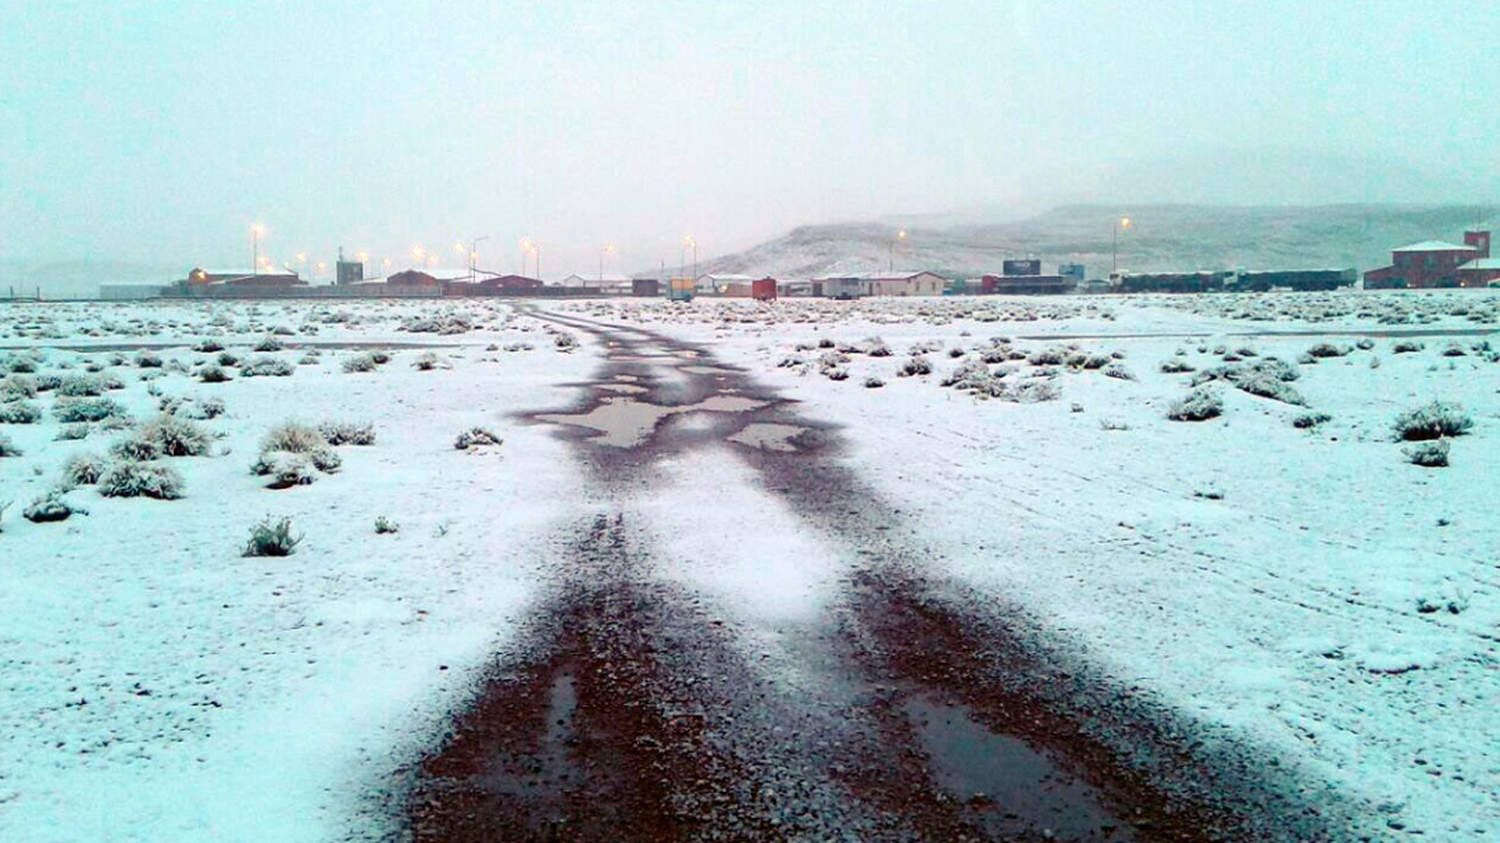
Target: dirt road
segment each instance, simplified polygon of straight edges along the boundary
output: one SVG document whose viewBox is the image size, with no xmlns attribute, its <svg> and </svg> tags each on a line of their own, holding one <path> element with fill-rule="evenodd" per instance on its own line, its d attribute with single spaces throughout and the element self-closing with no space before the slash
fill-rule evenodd
<svg viewBox="0 0 1500 843">
<path fill-rule="evenodd" d="M 485 685 L 453 723 L 447 740 L 422 759 L 404 800 L 410 833 L 418 841 L 541 840 L 1060 840 L 1151 841 L 1344 839 L 1339 807 L 1250 747 L 1193 725 L 1136 689 L 1113 686 L 1022 609 L 943 578 L 918 524 L 910 523 L 841 460 L 839 430 L 800 416 L 797 407 L 740 370 L 717 362 L 707 350 L 640 330 L 539 312 L 561 331 L 587 332 L 606 350 L 602 369 L 574 407 L 529 415 L 570 440 L 611 503 L 574 528 L 548 604 L 535 614 L 521 640 L 498 658 Z M 648 524 L 637 524 L 632 502 L 651 495 L 662 462 L 703 447 L 733 448 L 764 490 L 784 499 L 792 512 L 839 542 L 849 563 L 827 615 L 791 631 L 776 658 L 759 657 L 711 598 L 658 571 Z"/>
</svg>

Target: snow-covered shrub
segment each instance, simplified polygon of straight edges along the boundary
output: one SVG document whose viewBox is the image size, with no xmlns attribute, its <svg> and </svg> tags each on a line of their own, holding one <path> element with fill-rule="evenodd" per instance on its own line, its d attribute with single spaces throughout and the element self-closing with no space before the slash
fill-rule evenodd
<svg viewBox="0 0 1500 843">
<path fill-rule="evenodd" d="M 113 399 L 105 397 L 82 397 L 78 398 L 58 398 L 52 411 L 55 418 L 62 423 L 96 422 L 111 418 L 124 419 L 129 417 L 123 405 Z"/>
<path fill-rule="evenodd" d="M 1026 380 L 1010 388 L 1000 397 L 1004 400 L 1025 404 L 1046 402 L 1056 400 L 1061 397 L 1061 390 L 1048 380 Z"/>
<path fill-rule="evenodd" d="M 60 490 L 53 490 L 33 500 L 23 511 L 23 517 L 34 523 L 45 523 L 63 521 L 75 514 L 87 515 L 87 511 L 68 502 Z"/>
<path fill-rule="evenodd" d="M 503 439 L 485 428 L 476 426 L 462 432 L 458 436 L 455 441 L 454 449 L 463 450 L 486 446 L 497 446 L 503 444 Z"/>
<path fill-rule="evenodd" d="M 31 374 L 36 372 L 36 362 L 26 356 L 11 355 L 6 358 L 0 365 L 7 373 L 24 374 Z"/>
<path fill-rule="evenodd" d="M 19 457 L 23 455 L 23 451 L 14 442 L 8 435 L 0 434 L 0 458 Z"/>
<path fill-rule="evenodd" d="M 227 368 L 231 368 L 239 366 L 241 362 L 239 357 L 231 352 L 227 351 L 223 351 L 217 356 L 216 361 L 218 365 Z"/>
<path fill-rule="evenodd" d="M 136 354 L 135 361 L 138 368 L 163 368 L 163 361 L 161 357 L 157 352 L 147 349 L 143 349 Z"/>
<path fill-rule="evenodd" d="M 954 347 L 949 349 L 947 353 L 950 358 L 955 359 L 963 357 L 966 353 L 964 349 L 960 347 Z"/>
<path fill-rule="evenodd" d="M 1223 411 L 1223 399 L 1218 393 L 1208 389 L 1196 389 L 1169 407 L 1166 418 L 1175 421 L 1202 421 L 1220 416 Z"/>
<path fill-rule="evenodd" d="M 91 430 L 90 426 L 86 423 L 64 425 L 60 427 L 54 439 L 58 441 L 73 441 L 85 439 L 90 434 Z"/>
<path fill-rule="evenodd" d="M 316 480 L 317 470 L 307 454 L 284 451 L 269 450 L 262 452 L 250 469 L 253 475 L 271 478 L 268 488 L 282 489 L 311 484 Z"/>
<path fill-rule="evenodd" d="M 175 416 L 164 414 L 142 426 L 137 434 L 141 439 L 153 443 L 159 450 L 162 455 L 170 457 L 199 456 L 208 454 L 210 443 L 210 438 L 207 432 L 193 421 Z"/>
<path fill-rule="evenodd" d="M 62 377 L 57 374 L 38 374 L 35 379 L 36 388 L 38 393 L 53 392 L 62 384 Z"/>
<path fill-rule="evenodd" d="M 874 376 L 865 378 L 864 385 L 867 388 L 882 388 L 886 383 L 881 379 Z"/>
<path fill-rule="evenodd" d="M 1085 370 L 1095 370 L 1102 369 L 1111 365 L 1111 360 L 1120 359 L 1111 355 L 1093 354 L 1087 356 L 1082 365 Z"/>
<path fill-rule="evenodd" d="M 325 446 L 309 452 L 308 457 L 314 468 L 324 473 L 336 473 L 342 467 L 342 457 L 331 448 Z"/>
<path fill-rule="evenodd" d="M 1411 464 L 1423 467 L 1445 467 L 1449 465 L 1450 444 L 1446 439 L 1422 442 L 1409 448 L 1403 448 L 1403 454 Z"/>
<path fill-rule="evenodd" d="M 320 363 L 321 359 L 321 355 L 317 349 L 308 349 L 298 360 L 298 365 L 316 365 Z"/>
<path fill-rule="evenodd" d="M 1058 366 L 1064 364 L 1068 350 L 1058 347 L 1037 350 L 1026 357 L 1027 362 L 1035 366 Z"/>
<path fill-rule="evenodd" d="M 887 357 L 892 356 L 892 349 L 886 344 L 884 340 L 878 337 L 866 338 L 863 343 L 864 353 L 871 357 Z"/>
<path fill-rule="evenodd" d="M 393 534 L 399 531 L 399 524 L 385 516 L 380 516 L 375 519 L 374 526 L 374 530 L 376 534 Z"/>
<path fill-rule="evenodd" d="M 21 400 L 13 400 L 0 404 L 0 424 L 31 424 L 37 422 L 42 417 L 42 411 L 40 407 L 32 402 Z"/>
<path fill-rule="evenodd" d="M 292 375 L 294 370 L 292 364 L 283 359 L 265 356 L 248 359 L 241 367 L 241 373 L 243 377 L 271 376 L 283 377 Z"/>
<path fill-rule="evenodd" d="M 897 376 L 904 377 L 929 374 L 934 370 L 931 361 L 924 354 L 914 354 L 902 363 Z"/>
<path fill-rule="evenodd" d="M 321 423 L 318 430 L 327 444 L 333 446 L 346 445 L 366 446 L 374 444 L 376 437 L 372 424 L 368 423 L 333 422 L 329 421 Z"/>
<path fill-rule="evenodd" d="M 1467 356 L 1467 351 L 1460 345 L 1456 342 L 1451 342 L 1440 352 L 1443 357 L 1460 357 Z"/>
<path fill-rule="evenodd" d="M 1313 429 L 1331 420 L 1331 415 L 1323 412 L 1308 412 L 1300 414 L 1293 418 L 1292 423 L 1295 428 L 1300 429 Z"/>
<path fill-rule="evenodd" d="M 1395 436 L 1401 440 L 1410 441 L 1431 440 L 1462 435 L 1470 431 L 1474 424 L 1472 417 L 1459 405 L 1434 400 L 1428 404 L 1406 411 L 1399 415 L 1394 423 Z"/>
<path fill-rule="evenodd" d="M 68 486 L 89 485 L 97 484 L 108 466 L 101 458 L 87 452 L 75 454 L 63 467 L 63 483 Z"/>
<path fill-rule="evenodd" d="M 440 367 L 443 363 L 438 356 L 432 351 L 426 351 L 419 355 L 413 362 L 413 367 L 421 371 L 431 371 Z"/>
<path fill-rule="evenodd" d="M 1159 371 L 1166 374 L 1190 373 L 1195 371 L 1195 367 L 1186 361 L 1179 358 L 1174 358 L 1160 363 Z"/>
<path fill-rule="evenodd" d="M 373 356 L 369 353 L 362 353 L 345 358 L 340 365 L 344 373 L 365 373 L 375 371 L 378 366 Z"/>
<path fill-rule="evenodd" d="M 577 339 L 570 333 L 566 332 L 558 332 L 554 338 L 554 345 L 559 351 L 570 352 L 578 347 Z"/>
<path fill-rule="evenodd" d="M 1306 405 L 1306 399 L 1290 384 L 1264 372 L 1255 372 L 1246 377 L 1239 378 L 1233 382 L 1236 387 L 1249 394 L 1264 397 L 1294 405 Z"/>
<path fill-rule="evenodd" d="M 243 553 L 244 557 L 284 557 L 292 555 L 296 546 L 301 542 L 303 536 L 292 536 L 292 524 L 290 518 L 284 518 L 274 521 L 269 517 L 252 527 Z"/>
<path fill-rule="evenodd" d="M 283 349 L 284 345 L 280 339 L 273 334 L 268 334 L 252 346 L 252 350 L 256 352 L 266 353 L 279 351 Z"/>
<path fill-rule="evenodd" d="M 15 400 L 35 398 L 39 394 L 35 378 L 23 375 L 9 375 L 0 381 L 0 402 Z"/>
<path fill-rule="evenodd" d="M 1375 346 L 1375 341 L 1367 337 L 1366 337 L 1358 340 L 1354 345 L 1360 350 L 1372 350 Z"/>
<path fill-rule="evenodd" d="M 1108 365 L 1104 368 L 1102 373 L 1107 377 L 1116 379 L 1132 381 L 1136 380 L 1136 376 L 1126 367 L 1117 363 L 1113 363 Z"/>
<path fill-rule="evenodd" d="M 212 353 L 222 351 L 225 347 L 216 340 L 210 339 L 203 339 L 193 346 L 194 351 L 202 353 Z"/>
<path fill-rule="evenodd" d="M 63 377 L 56 389 L 57 395 L 71 397 L 102 396 L 109 387 L 109 383 L 104 376 L 97 374 L 76 374 Z"/>
<path fill-rule="evenodd" d="M 459 315 L 441 315 L 434 317 L 410 319 L 401 325 L 401 330 L 413 333 L 435 333 L 443 335 L 451 335 L 465 333 L 472 329 L 472 322 L 466 317 Z"/>
<path fill-rule="evenodd" d="M 226 404 L 221 398 L 215 397 L 195 400 L 187 406 L 185 413 L 188 418 L 207 420 L 221 417 L 226 411 Z"/>
<path fill-rule="evenodd" d="M 1345 356 L 1351 352 L 1351 348 L 1347 346 L 1337 346 L 1331 343 L 1324 342 L 1315 345 L 1307 350 L 1306 354 L 1315 358 L 1333 358 Z"/>
<path fill-rule="evenodd" d="M 850 376 L 847 369 L 836 365 L 835 367 L 824 369 L 823 372 L 830 380 L 837 381 L 847 380 Z"/>
<path fill-rule="evenodd" d="M 180 499 L 183 494 L 183 482 L 180 474 L 166 465 L 126 461 L 111 464 L 98 479 L 99 493 L 106 497 L 134 497 L 141 496 L 164 500 Z"/>
<path fill-rule="evenodd" d="M 201 367 L 198 372 L 198 377 L 201 382 L 206 383 L 220 383 L 228 381 L 230 378 L 222 366 L 217 363 L 208 363 Z"/>
<path fill-rule="evenodd" d="M 268 432 L 261 445 L 263 451 L 281 451 L 304 454 L 326 445 L 326 441 L 322 432 L 312 427 L 292 422 L 285 422 Z"/>
<path fill-rule="evenodd" d="M 133 434 L 113 444 L 110 449 L 113 455 L 124 460 L 138 462 L 147 462 L 157 459 L 161 454 L 160 448 L 154 441 Z"/>
</svg>

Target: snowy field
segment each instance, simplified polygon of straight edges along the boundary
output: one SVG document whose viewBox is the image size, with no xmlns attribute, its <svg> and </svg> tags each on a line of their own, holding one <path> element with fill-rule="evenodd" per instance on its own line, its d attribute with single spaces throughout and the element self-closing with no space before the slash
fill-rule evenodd
<svg viewBox="0 0 1500 843">
<path fill-rule="evenodd" d="M 0 354 L 10 369 L 36 369 L 6 382 L 85 375 L 98 367 L 123 387 L 105 391 L 137 422 L 151 421 L 165 400 L 183 399 L 181 417 L 218 398 L 225 413 L 195 423 L 211 435 L 211 457 L 160 458 L 183 478 L 182 499 L 108 498 L 86 485 L 65 497 L 89 512 L 58 523 L 29 523 L 20 510 L 58 484 L 66 462 L 81 452 L 108 458 L 112 445 L 131 436 L 95 422 L 81 441 L 59 441 L 56 388 L 21 401 L 45 410 L 38 423 L 0 425 L 22 456 L 0 459 L 0 502 L 14 501 L 0 526 L 0 839 L 10 841 L 149 840 L 325 841 L 384 822 L 375 793 L 414 746 L 424 745 L 467 690 L 467 675 L 503 643 L 544 572 L 546 547 L 537 541 L 568 508 L 579 484 L 562 442 L 508 420 L 507 413 L 568 399 L 555 384 L 584 376 L 594 364 L 585 354 L 563 353 L 533 319 L 514 319 L 508 307 L 463 307 L 475 329 L 462 335 L 401 331 L 439 313 L 435 306 L 367 305 L 339 306 L 56 305 L 2 310 L 1 340 L 40 348 Z M 335 447 L 343 466 L 309 484 L 276 491 L 249 471 L 269 430 L 287 421 L 373 423 L 374 444 Z M 368 373 L 343 370 L 366 350 L 328 348 L 308 358 L 310 343 L 462 343 L 436 349 L 435 369 L 415 369 L 420 350 L 403 348 Z M 266 516 L 290 516 L 301 543 L 289 558 L 241 557 L 250 528 Z M 136 350 L 70 351 L 47 347 L 80 343 L 93 346 L 159 345 L 160 367 L 141 368 Z M 500 447 L 456 450 L 455 437 L 478 424 L 504 438 Z M 242 358 L 224 383 L 203 383 L 197 375 L 223 352 Z M 245 368 L 258 357 L 286 361 L 292 375 L 246 377 Z M 257 353 L 250 348 L 285 329 L 286 350 Z M 204 338 L 224 345 L 226 352 L 191 351 Z M 398 532 L 376 536 L 374 521 L 395 521 Z"/>
<path fill-rule="evenodd" d="M 1253 737 L 1272 764 L 1295 763 L 1340 790 L 1367 800 L 1389 831 L 1422 832 L 1435 839 L 1487 838 L 1500 832 L 1500 746 L 1492 739 L 1500 680 L 1500 524 L 1487 515 L 1500 457 L 1500 360 L 1484 335 L 1500 314 L 1500 295 L 1468 292 L 1443 295 L 1366 294 L 909 301 L 761 305 L 700 301 L 691 308 L 623 303 L 571 306 L 574 311 L 696 340 L 804 404 L 803 414 L 841 424 L 858 470 L 923 523 L 954 575 L 1030 606 L 1128 687 L 1139 687 L 1212 726 Z M 1447 468 L 1413 466 L 1392 433 L 1397 415 L 1435 400 L 1461 404 L 1475 426 L 1452 441 Z M 1198 422 L 1168 420 L 1168 411 L 1207 370 L 1256 365 L 1271 356 L 1286 362 L 1291 380 L 1272 379 L 1283 400 L 1253 395 L 1221 378 L 1204 384 L 1223 401 L 1222 416 Z M 932 374 L 901 376 L 913 349 L 922 349 Z M 968 366 L 970 390 L 942 384 Z M 867 354 L 873 344 L 889 347 L 888 358 Z"/>
<path fill-rule="evenodd" d="M 508 414 L 567 406 L 602 351 L 504 303 L 19 304 L 0 311 L 0 405 L 15 422 L 1 424 L 0 492 L 0 572 L 0 840 L 332 840 L 385 828 L 381 787 L 433 737 L 489 655 L 507 641 L 548 579 L 549 534 L 580 516 L 591 493 L 565 442 Z M 802 414 L 841 426 L 850 465 L 922 524 L 948 573 L 1026 606 L 1121 684 L 1264 748 L 1268 764 L 1290 764 L 1367 803 L 1388 834 L 1477 840 L 1500 834 L 1500 751 L 1493 741 L 1500 627 L 1500 528 L 1485 510 L 1500 449 L 1500 364 L 1485 335 L 1500 317 L 1500 296 L 1463 293 L 749 303 L 569 302 L 538 307 L 691 339 L 801 404 Z M 32 523 L 22 511 L 60 485 L 73 457 L 136 448 L 164 408 L 208 434 L 208 455 L 151 459 L 181 475 L 181 499 L 106 497 L 86 482 L 60 496 L 82 512 L 60 522 Z M 676 537 L 681 579 L 730 601 L 736 593 L 793 618 L 816 614 L 828 591 L 698 566 L 688 510 L 655 500 L 653 530 Z M 324 472 L 281 454 L 272 475 L 252 474 L 268 432 L 287 422 L 373 424 L 374 443 L 327 445 L 342 465 Z M 1413 466 L 1392 428 L 1399 414 L 1434 401 L 1456 403 L 1473 427 L 1451 441 L 1448 467 Z M 242 556 L 252 525 L 287 516 L 302 541 L 288 558 Z M 100 391 L 125 421 L 61 422 L 85 398 L 60 393 Z M 1222 412 L 1204 421 L 1170 421 L 1174 406 L 1196 388 Z M 503 445 L 457 450 L 454 437 L 477 424 L 504 438 Z M 282 472 L 315 482 L 270 489 Z M 713 493 L 684 482 L 684 501 Z M 400 530 L 376 535 L 380 517 Z M 784 557 L 796 536 L 776 537 Z"/>
</svg>

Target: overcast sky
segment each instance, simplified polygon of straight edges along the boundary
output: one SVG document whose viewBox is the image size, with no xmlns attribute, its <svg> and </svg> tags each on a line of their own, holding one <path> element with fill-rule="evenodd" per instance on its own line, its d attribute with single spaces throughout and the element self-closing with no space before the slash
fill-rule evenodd
<svg viewBox="0 0 1500 843">
<path fill-rule="evenodd" d="M 454 242 L 484 236 L 481 265 L 516 272 L 523 236 L 541 242 L 542 274 L 595 273 L 604 244 L 618 244 L 604 270 L 631 271 L 678 261 L 681 236 L 695 235 L 702 257 L 741 249 L 800 224 L 993 206 L 1050 195 L 1106 200 L 1495 201 L 1500 130 L 1500 4 L 1481 2 L 1123 2 L 1003 0 L 976 2 L 471 2 L 52 2 L 0 0 L 0 260 L 80 260 L 247 266 L 251 223 L 267 226 L 262 249 L 280 263 L 301 250 L 330 261 L 337 245 L 410 264 L 409 249 L 421 243 L 457 267 Z M 1226 185 L 1220 155 L 1240 161 L 1310 159 L 1345 172 L 1284 187 L 1263 173 Z"/>
</svg>

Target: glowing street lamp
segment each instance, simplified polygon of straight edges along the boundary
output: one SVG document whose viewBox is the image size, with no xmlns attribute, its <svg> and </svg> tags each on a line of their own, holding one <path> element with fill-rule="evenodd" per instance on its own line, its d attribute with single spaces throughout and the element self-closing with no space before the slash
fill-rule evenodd
<svg viewBox="0 0 1500 843">
<path fill-rule="evenodd" d="M 907 238 L 907 232 L 903 229 L 897 231 L 890 244 L 888 263 L 888 272 L 893 272 L 894 268 L 894 254 L 897 246 Z"/>
<path fill-rule="evenodd" d="M 682 248 L 680 251 L 680 265 L 685 263 L 685 255 L 687 250 L 691 249 L 693 257 L 692 262 L 693 271 L 691 276 L 696 284 L 697 274 L 697 245 L 695 237 L 690 234 L 685 234 L 682 239 Z"/>
<path fill-rule="evenodd" d="M 607 244 L 601 251 L 600 255 L 599 270 L 599 283 L 602 290 L 603 284 L 603 277 L 604 259 L 606 254 L 611 254 L 617 252 L 616 246 L 612 244 Z"/>
<path fill-rule="evenodd" d="M 524 255 L 528 253 L 534 257 L 535 265 L 536 279 L 541 280 L 540 265 L 540 254 L 541 248 L 539 243 L 527 238 L 522 240 L 521 244 L 523 251 L 523 264 L 522 273 L 525 274 L 525 260 Z"/>
<path fill-rule="evenodd" d="M 1129 228 L 1132 224 L 1132 220 L 1127 216 L 1123 216 L 1112 228 L 1112 277 L 1118 274 L 1118 236 L 1121 231 Z"/>
<path fill-rule="evenodd" d="M 265 232 L 265 227 L 259 223 L 255 223 L 251 226 L 252 244 L 252 271 L 258 273 L 261 265 L 258 248 L 258 243 L 260 238 Z"/>
<path fill-rule="evenodd" d="M 318 275 L 322 275 L 326 274 L 327 265 L 326 262 L 321 262 L 321 261 L 316 264 L 316 270 Z"/>
<path fill-rule="evenodd" d="M 477 248 L 478 243 L 490 238 L 486 235 L 475 238 L 471 243 L 467 251 L 469 262 L 469 279 L 470 283 L 474 283 L 476 273 L 478 253 Z M 459 247 L 463 246 L 460 242 Z"/>
<path fill-rule="evenodd" d="M 421 265 L 424 261 L 426 253 L 425 247 L 419 244 L 420 245 L 414 245 L 411 249 L 411 254 L 416 265 Z"/>
</svg>

